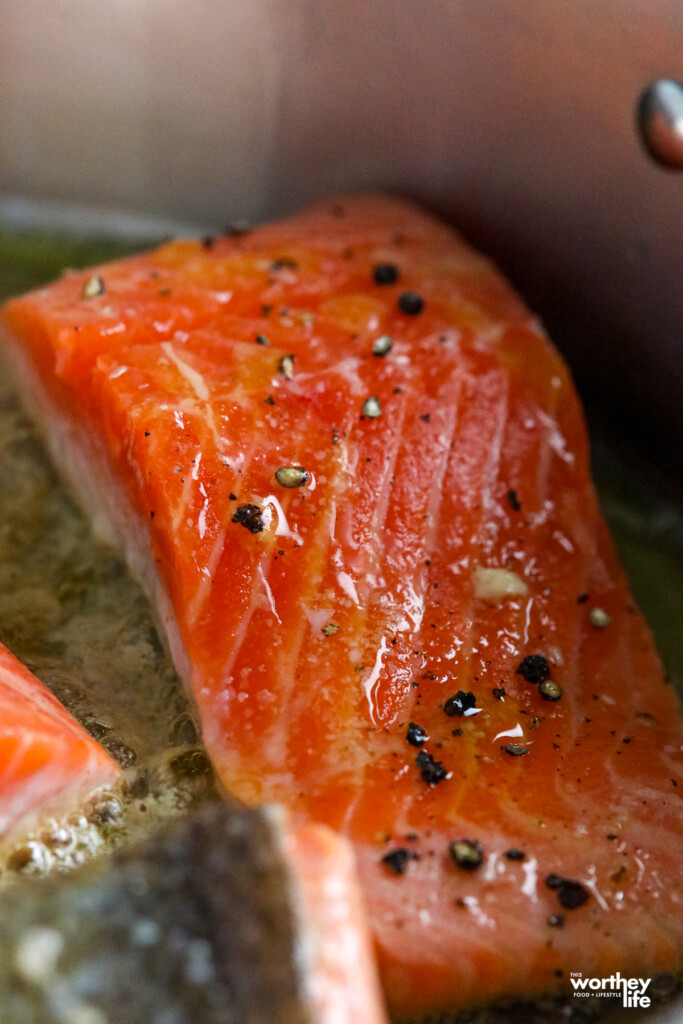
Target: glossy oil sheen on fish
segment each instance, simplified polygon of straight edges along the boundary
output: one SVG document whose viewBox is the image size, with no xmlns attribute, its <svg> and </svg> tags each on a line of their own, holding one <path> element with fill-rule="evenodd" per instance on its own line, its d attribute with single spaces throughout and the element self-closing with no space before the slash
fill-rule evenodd
<svg viewBox="0 0 683 1024">
<path fill-rule="evenodd" d="M 327 823 L 354 840 L 388 999 L 397 1017 L 441 1012 L 474 1003 L 569 989 L 569 973 L 649 975 L 680 968 L 683 928 L 680 856 L 681 729 L 678 706 L 616 560 L 593 493 L 581 410 L 565 367 L 528 311 L 491 266 L 440 224 L 405 203 L 364 198 L 325 204 L 289 220 L 236 237 L 180 243 L 76 275 L 6 305 L 3 316 L 8 354 L 54 454 L 101 528 L 121 545 L 158 609 L 177 665 L 198 707 L 205 742 L 224 787 L 248 802 L 279 801 L 299 820 Z"/>
</svg>

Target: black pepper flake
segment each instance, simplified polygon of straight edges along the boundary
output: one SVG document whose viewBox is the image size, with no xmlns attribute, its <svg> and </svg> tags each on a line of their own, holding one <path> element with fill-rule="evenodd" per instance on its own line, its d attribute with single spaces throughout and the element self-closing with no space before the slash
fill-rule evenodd
<svg viewBox="0 0 683 1024">
<path fill-rule="evenodd" d="M 550 916 L 547 920 L 548 925 L 552 927 L 564 927 L 565 923 L 565 919 L 564 915 L 560 914 L 555 914 Z"/>
<path fill-rule="evenodd" d="M 457 728 L 453 730 L 452 731 L 451 735 L 455 737 L 461 736 L 463 733 L 463 729 L 461 728 Z"/>
<path fill-rule="evenodd" d="M 340 439 L 339 433 L 333 432 L 331 436 L 331 441 L 333 445 L 335 445 L 339 443 Z"/>
<path fill-rule="evenodd" d="M 508 503 L 514 511 L 520 511 L 522 506 L 518 496 L 517 491 L 513 490 L 509 490 L 506 495 Z"/>
<path fill-rule="evenodd" d="M 423 422 L 428 423 L 430 422 L 430 418 L 431 418 L 429 413 L 421 414 L 420 418 Z"/>
<path fill-rule="evenodd" d="M 264 400 L 265 403 L 271 405 L 276 405 L 276 403 L 272 395 L 268 395 Z"/>
<path fill-rule="evenodd" d="M 506 693 L 505 689 L 502 687 L 496 687 L 492 689 L 492 696 L 497 700 L 501 700 L 505 697 Z"/>
<path fill-rule="evenodd" d="M 229 500 L 233 501 L 236 500 L 237 500 L 237 496 L 234 493 L 230 492 L 229 495 Z"/>
<path fill-rule="evenodd" d="M 474 870 L 478 868 L 482 865 L 484 858 L 484 853 L 480 842 L 475 839 L 460 839 L 452 841 L 449 845 L 449 850 L 452 860 L 457 866 L 466 870 Z"/>
<path fill-rule="evenodd" d="M 261 307 L 261 313 L 264 317 L 268 317 L 274 308 L 272 304 L 263 304 Z"/>
<path fill-rule="evenodd" d="M 476 706 L 476 697 L 472 692 L 458 691 L 455 695 L 449 698 L 444 704 L 444 712 L 451 717 L 463 715 L 465 711 Z"/>
<path fill-rule="evenodd" d="M 296 261 L 290 257 L 280 257 L 270 263 L 270 270 L 276 272 L 285 269 L 298 270 L 298 265 Z"/>
<path fill-rule="evenodd" d="M 388 263 L 374 265 L 373 272 L 373 278 L 375 283 L 381 286 L 394 284 L 399 278 L 399 270 L 396 265 Z"/>
<path fill-rule="evenodd" d="M 151 432 L 147 430 L 147 431 L 144 432 L 144 436 L 147 437 L 151 436 Z"/>
<path fill-rule="evenodd" d="M 209 250 L 213 248 L 215 244 L 215 237 L 207 235 L 201 238 L 201 245 L 204 249 Z"/>
<path fill-rule="evenodd" d="M 411 316 L 419 315 L 423 310 L 425 303 L 423 298 L 419 293 L 412 291 L 406 291 L 399 296 L 398 301 L 399 310 L 406 315 Z"/>
<path fill-rule="evenodd" d="M 541 655 L 534 654 L 525 657 L 516 670 L 525 680 L 533 684 L 538 684 L 548 679 L 550 675 L 550 669 L 547 659 Z"/>
<path fill-rule="evenodd" d="M 339 631 L 339 625 L 333 622 L 330 622 L 324 626 L 321 631 L 326 638 L 335 634 Z"/>
<path fill-rule="evenodd" d="M 529 748 L 521 744 L 509 743 L 511 744 L 501 745 L 500 749 L 505 752 L 514 757 L 523 756 L 529 753 Z"/>
<path fill-rule="evenodd" d="M 512 861 L 523 861 L 526 856 L 525 852 L 517 848 L 509 848 L 505 854 L 506 858 Z"/>
<path fill-rule="evenodd" d="M 545 878 L 545 885 L 552 890 L 557 891 L 560 902 L 565 909 L 575 909 L 580 907 L 586 903 L 590 897 L 589 892 L 580 882 L 552 873 Z"/>
<path fill-rule="evenodd" d="M 582 604 L 586 603 L 589 599 L 589 595 L 587 592 L 583 592 L 585 593 L 580 594 L 577 599 L 577 604 Z"/>
<path fill-rule="evenodd" d="M 421 773 L 422 778 L 429 786 L 434 785 L 447 778 L 448 773 L 443 764 L 433 758 L 434 757 L 425 751 L 420 751 L 416 757 L 415 762 Z"/>
<path fill-rule="evenodd" d="M 396 874 L 401 875 L 405 874 L 409 860 L 418 860 L 418 854 L 414 851 L 404 848 L 398 848 L 381 857 L 381 863 L 385 864 L 390 870 Z"/>
<path fill-rule="evenodd" d="M 237 508 L 233 516 L 231 521 L 243 526 L 253 534 L 263 532 L 264 528 L 264 524 L 261 509 L 256 504 L 247 503 Z"/>
<path fill-rule="evenodd" d="M 266 347 L 270 346 L 270 341 L 265 335 L 261 334 L 257 334 L 255 339 L 257 344 Z"/>
<path fill-rule="evenodd" d="M 418 747 L 422 746 L 428 740 L 428 735 L 425 729 L 416 723 L 410 722 L 408 728 L 406 738 L 409 744 Z"/>
</svg>

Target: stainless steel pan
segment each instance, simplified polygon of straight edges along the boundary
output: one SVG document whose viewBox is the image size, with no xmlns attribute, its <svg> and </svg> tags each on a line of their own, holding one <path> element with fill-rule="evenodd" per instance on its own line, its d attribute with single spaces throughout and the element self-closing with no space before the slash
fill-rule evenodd
<svg viewBox="0 0 683 1024">
<path fill-rule="evenodd" d="M 217 225 L 236 218 L 259 219 L 288 210 L 312 196 L 378 187 L 415 196 L 447 215 L 500 263 L 547 322 L 570 358 L 583 388 L 622 415 L 672 463 L 683 464 L 683 290 L 679 283 L 683 246 L 683 176 L 653 162 L 639 139 L 635 113 L 643 90 L 656 80 L 683 78 L 683 4 L 676 0 L 323 0 L 122 0 L 115 5 L 76 0 L 4 0 L 0 14 L 0 193 L 117 207 Z M 679 161 L 683 144 L 683 92 L 656 122 L 659 149 Z"/>
</svg>

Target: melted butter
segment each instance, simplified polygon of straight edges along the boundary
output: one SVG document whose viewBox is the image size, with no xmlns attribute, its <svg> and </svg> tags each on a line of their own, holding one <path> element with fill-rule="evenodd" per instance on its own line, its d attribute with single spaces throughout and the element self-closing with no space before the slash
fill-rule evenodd
<svg viewBox="0 0 683 1024">
<path fill-rule="evenodd" d="M 87 522 L 57 478 L 31 424 L 10 386 L 0 383 L 0 640 L 45 683 L 90 733 L 126 771 L 120 785 L 91 795 L 83 807 L 61 818 L 42 818 L 31 831 L 14 833 L 0 844 L 0 882 L 20 876 L 67 870 L 145 833 L 158 821 L 213 795 L 212 776 L 204 753 L 202 773 L 193 772 L 186 778 L 170 764 L 185 752 L 190 758 L 197 741 L 197 727 L 168 654 L 159 638 L 148 602 L 115 553 L 95 539 Z M 0 368 L 0 380 L 8 379 Z"/>
</svg>

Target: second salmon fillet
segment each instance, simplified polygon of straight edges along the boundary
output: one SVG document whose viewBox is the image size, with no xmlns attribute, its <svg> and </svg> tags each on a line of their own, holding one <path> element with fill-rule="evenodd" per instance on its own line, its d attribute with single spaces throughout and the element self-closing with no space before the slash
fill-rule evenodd
<svg viewBox="0 0 683 1024">
<path fill-rule="evenodd" d="M 327 823 L 354 841 L 388 1000 L 398 1018 L 432 1014 L 478 1003 L 568 991 L 570 973 L 646 976 L 681 968 L 683 895 L 680 849 L 681 725 L 678 706 L 614 555 L 592 488 L 581 410 L 566 369 L 535 320 L 492 267 L 444 226 L 408 204 L 377 197 L 325 203 L 288 220 L 243 235 L 177 243 L 61 281 L 5 305 L 6 350 L 56 459 L 100 527 L 123 548 L 158 610 L 172 653 L 198 708 L 207 748 L 225 788 L 249 803 L 283 802 L 297 821 Z"/>
</svg>

